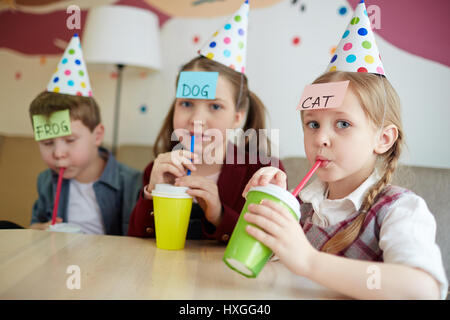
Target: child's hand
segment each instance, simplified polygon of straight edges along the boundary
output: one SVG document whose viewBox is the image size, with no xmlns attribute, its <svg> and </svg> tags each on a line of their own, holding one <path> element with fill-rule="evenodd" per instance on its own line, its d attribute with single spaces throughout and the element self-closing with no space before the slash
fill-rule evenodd
<svg viewBox="0 0 450 320">
<path fill-rule="evenodd" d="M 264 186 L 270 183 L 277 185 L 285 189 L 287 188 L 287 176 L 283 171 L 278 168 L 274 167 L 263 167 L 256 172 L 249 181 L 246 186 L 242 194 L 244 198 L 251 187 L 258 186 Z"/>
<path fill-rule="evenodd" d="M 186 191 L 190 195 L 197 198 L 198 203 L 205 213 L 205 216 L 207 220 L 217 227 L 220 223 L 222 218 L 222 205 L 219 196 L 217 184 L 213 181 L 204 177 L 200 176 L 184 176 L 176 179 L 175 185 L 178 186 L 188 187 L 191 189 Z"/>
<path fill-rule="evenodd" d="M 28 228 L 32 229 L 39 230 L 47 230 L 51 224 L 51 219 L 50 221 L 43 223 L 35 223 L 29 226 L 31 227 Z M 56 223 L 61 223 L 63 222 L 62 218 L 58 217 L 56 217 Z"/>
<path fill-rule="evenodd" d="M 187 168 L 194 172 L 196 169 L 195 165 L 192 162 L 198 158 L 198 155 L 186 150 L 177 150 L 175 151 L 169 152 L 161 154 L 155 159 L 150 178 L 149 184 L 146 188 L 146 192 L 151 192 L 154 188 L 156 184 L 165 183 L 174 184 L 175 179 L 187 175 Z"/>
<path fill-rule="evenodd" d="M 245 214 L 244 219 L 255 226 L 250 225 L 246 227 L 246 232 L 270 248 L 286 267 L 296 274 L 303 276 L 307 275 L 310 271 L 310 266 L 312 263 L 313 256 L 316 252 L 307 239 L 299 223 L 286 208 L 281 205 L 269 200 L 264 200 L 259 204 L 252 204 L 247 207 L 249 211 Z"/>
</svg>

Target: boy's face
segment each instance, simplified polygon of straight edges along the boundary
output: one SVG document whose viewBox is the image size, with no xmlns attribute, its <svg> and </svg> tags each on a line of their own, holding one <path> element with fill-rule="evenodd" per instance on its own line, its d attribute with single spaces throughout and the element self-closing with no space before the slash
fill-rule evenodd
<svg viewBox="0 0 450 320">
<path fill-rule="evenodd" d="M 341 107 L 330 109 L 323 109 L 312 111 L 304 111 L 303 118 L 304 142 L 306 154 L 310 164 L 319 159 L 324 161 L 317 171 L 318 176 L 322 181 L 329 182 L 347 181 L 349 183 L 357 183 L 366 178 L 373 170 L 376 158 L 376 154 L 375 149 L 377 145 L 377 130 L 365 113 L 357 98 L 354 94 L 351 89 L 348 89 Z"/>
<path fill-rule="evenodd" d="M 88 175 L 92 170 L 95 160 L 98 155 L 98 148 L 103 140 L 104 132 L 104 126 L 100 124 L 91 132 L 89 128 L 84 125 L 80 120 L 71 120 L 71 135 L 62 137 L 39 141 L 39 147 L 41 154 L 43 160 L 49 168 L 58 173 L 61 167 L 66 168 L 64 174 L 64 179 L 75 179 L 81 182 L 89 182 L 92 178 Z"/>
</svg>

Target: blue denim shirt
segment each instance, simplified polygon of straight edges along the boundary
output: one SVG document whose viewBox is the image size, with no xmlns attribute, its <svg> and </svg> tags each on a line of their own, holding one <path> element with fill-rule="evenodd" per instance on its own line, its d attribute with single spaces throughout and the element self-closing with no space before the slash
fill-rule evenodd
<svg viewBox="0 0 450 320">
<path fill-rule="evenodd" d="M 139 191 L 142 187 L 142 173 L 125 165 L 118 162 L 110 152 L 100 146 L 99 151 L 100 156 L 107 161 L 103 172 L 99 179 L 93 185 L 95 195 L 101 212 L 105 233 L 109 235 L 126 235 L 128 228 L 130 215 L 135 205 L 139 195 Z M 39 222 L 47 222 L 51 220 L 52 215 L 58 175 L 49 168 L 39 174 L 37 183 L 38 193 L 38 198 L 33 207 L 31 224 Z M 69 196 L 70 180 L 63 179 L 58 210 L 58 217 L 62 218 L 64 222 L 67 222 L 67 211 Z"/>
</svg>

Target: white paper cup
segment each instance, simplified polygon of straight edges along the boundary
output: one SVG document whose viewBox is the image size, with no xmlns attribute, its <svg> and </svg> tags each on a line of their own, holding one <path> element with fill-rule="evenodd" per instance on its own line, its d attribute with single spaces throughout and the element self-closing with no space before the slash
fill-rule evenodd
<svg viewBox="0 0 450 320">
<path fill-rule="evenodd" d="M 74 224 L 66 223 L 57 223 L 53 225 L 50 225 L 46 231 L 58 232 L 71 233 L 77 233 L 81 234 L 83 233 L 80 227 Z"/>
</svg>

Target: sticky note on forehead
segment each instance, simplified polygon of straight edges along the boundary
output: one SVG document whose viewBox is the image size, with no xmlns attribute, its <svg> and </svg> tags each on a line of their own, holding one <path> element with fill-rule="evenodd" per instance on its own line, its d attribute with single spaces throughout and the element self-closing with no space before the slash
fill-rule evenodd
<svg viewBox="0 0 450 320">
<path fill-rule="evenodd" d="M 336 108 L 341 106 L 346 93 L 348 87 L 349 81 L 334 82 L 313 84 L 306 86 L 302 94 L 297 110 L 312 110 L 330 108 Z"/>
<path fill-rule="evenodd" d="M 176 95 L 177 98 L 198 99 L 215 99 L 216 89 L 219 73 L 217 72 L 184 71 L 180 73 Z"/>
<path fill-rule="evenodd" d="M 49 117 L 42 115 L 33 115 L 33 124 L 34 128 L 35 140 L 37 141 L 66 136 L 71 134 L 70 121 L 70 114 L 68 109 L 64 110 L 58 111 L 52 113 Z"/>
</svg>

